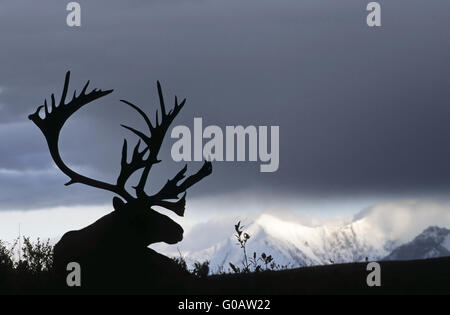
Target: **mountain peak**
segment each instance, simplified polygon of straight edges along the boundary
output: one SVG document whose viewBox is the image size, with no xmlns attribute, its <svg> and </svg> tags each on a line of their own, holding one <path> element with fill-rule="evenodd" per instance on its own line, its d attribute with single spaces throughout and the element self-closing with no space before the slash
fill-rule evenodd
<svg viewBox="0 0 450 315">
<path fill-rule="evenodd" d="M 433 238 L 437 240 L 439 242 L 442 242 L 442 240 L 440 241 L 439 240 L 446 237 L 450 232 L 450 230 L 436 226 L 431 226 L 427 228 L 424 231 L 416 237 L 416 239 L 425 239 Z"/>
<path fill-rule="evenodd" d="M 436 226 L 431 226 L 427 228 L 410 242 L 398 247 L 387 256 L 386 256 L 384 260 L 401 260 L 422 259 L 446 256 L 450 256 L 450 230 Z"/>
</svg>

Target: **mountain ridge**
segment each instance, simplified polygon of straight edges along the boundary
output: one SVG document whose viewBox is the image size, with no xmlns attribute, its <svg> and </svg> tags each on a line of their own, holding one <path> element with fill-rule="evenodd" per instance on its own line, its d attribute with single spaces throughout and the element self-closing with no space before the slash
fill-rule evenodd
<svg viewBox="0 0 450 315">
<path fill-rule="evenodd" d="M 392 252 L 399 247 L 410 242 L 427 228 L 434 220 L 428 222 L 419 217 L 415 222 L 417 212 L 406 212 L 401 209 L 394 214 L 390 208 L 366 209 L 346 223 L 330 223 L 312 226 L 292 219 L 284 219 L 275 214 L 263 213 L 248 217 L 242 221 L 246 223 L 244 229 L 250 236 L 247 246 L 247 255 L 252 256 L 255 251 L 258 257 L 263 253 L 272 256 L 277 264 L 291 268 L 336 263 L 363 262 L 367 259 L 373 261 L 387 259 Z M 230 217 L 219 218 L 200 224 L 187 233 L 183 242 L 174 247 L 163 245 L 156 249 L 169 256 L 177 256 L 182 255 L 191 267 L 197 261 L 210 261 L 211 272 L 228 271 L 229 262 L 239 266 L 243 263 L 243 253 L 234 236 L 234 231 L 233 227 L 237 220 Z M 442 256 L 446 252 L 440 251 L 435 255 L 429 257 Z M 418 259 L 423 257 L 414 257 Z"/>
<path fill-rule="evenodd" d="M 412 241 L 399 246 L 382 260 L 401 260 L 424 259 L 450 256 L 450 230 L 436 226 L 430 226 L 412 240 Z"/>
</svg>

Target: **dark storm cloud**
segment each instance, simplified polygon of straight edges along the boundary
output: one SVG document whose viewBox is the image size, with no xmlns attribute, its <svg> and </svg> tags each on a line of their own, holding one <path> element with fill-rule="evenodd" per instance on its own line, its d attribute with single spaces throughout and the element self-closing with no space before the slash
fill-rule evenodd
<svg viewBox="0 0 450 315">
<path fill-rule="evenodd" d="M 60 94 L 65 71 L 72 70 L 71 88 L 79 90 L 87 79 L 91 79 L 91 86 L 104 89 L 113 88 L 116 92 L 76 113 L 65 127 L 61 141 L 63 154 L 76 168 L 103 179 L 113 181 L 118 171 L 122 138 L 126 134 L 118 125 L 123 122 L 134 125 L 142 123 L 134 113 L 117 101 L 122 98 L 143 105 L 152 113 L 157 105 L 155 81 L 160 79 L 169 102 L 175 94 L 188 98 L 188 103 L 174 123 L 192 126 L 193 117 L 203 117 L 204 125 L 280 125 L 280 169 L 274 173 L 259 173 L 259 163 L 215 163 L 213 175 L 192 189 L 192 195 L 225 193 L 238 190 L 268 190 L 275 194 L 352 195 L 363 193 L 377 194 L 397 192 L 448 192 L 450 184 L 450 148 L 448 138 L 450 130 L 450 42 L 448 38 L 450 2 L 446 1 L 382 1 L 382 29 L 370 29 L 365 24 L 365 1 L 170 1 L 80 1 L 82 9 L 82 28 L 72 30 L 65 25 L 65 2 L 56 1 L 12 1 L 0 3 L 0 148 L 0 208 L 23 208 L 78 203 L 94 203 L 108 200 L 107 194 L 82 187 L 63 187 L 66 177 L 53 168 L 42 136 L 26 117 L 53 92 Z M 183 166 L 170 161 L 169 150 L 173 142 L 168 136 L 160 156 L 165 163 L 155 170 L 152 190 Z M 194 171 L 201 165 L 193 162 L 189 170 Z"/>
</svg>

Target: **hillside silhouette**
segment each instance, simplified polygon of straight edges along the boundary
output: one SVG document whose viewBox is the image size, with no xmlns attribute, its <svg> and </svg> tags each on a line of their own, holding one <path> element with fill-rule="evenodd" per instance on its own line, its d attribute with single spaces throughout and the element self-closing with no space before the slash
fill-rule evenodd
<svg viewBox="0 0 450 315">
<path fill-rule="evenodd" d="M 12 261 L 2 248 L 0 248 L 0 294 L 137 294 L 230 295 L 325 294 L 450 294 L 450 257 L 408 261 L 381 261 L 381 287 L 367 287 L 366 278 L 369 273 L 366 269 L 368 263 L 357 263 L 339 264 L 273 271 L 269 270 L 259 272 L 207 275 L 201 273 L 201 268 L 193 272 L 186 272 L 181 276 L 165 277 L 155 277 L 153 272 L 146 273 L 142 271 L 161 267 L 161 262 L 144 261 L 133 269 L 123 268 L 115 270 L 107 269 L 114 274 L 107 278 L 95 277 L 98 281 L 95 286 L 67 287 L 65 281 L 51 265 L 52 259 L 45 247 L 29 243 L 27 252 L 32 255 L 25 256 L 22 261 L 14 266 Z M 134 263 L 133 255 L 129 255 L 129 248 L 122 248 L 117 254 L 128 258 L 128 266 Z M 142 282 L 126 281 L 126 276 L 134 280 L 133 276 L 141 276 Z M 170 266 L 174 267 L 173 262 L 162 261 L 171 273 Z M 165 256 L 161 255 L 161 259 L 166 260 Z"/>
</svg>

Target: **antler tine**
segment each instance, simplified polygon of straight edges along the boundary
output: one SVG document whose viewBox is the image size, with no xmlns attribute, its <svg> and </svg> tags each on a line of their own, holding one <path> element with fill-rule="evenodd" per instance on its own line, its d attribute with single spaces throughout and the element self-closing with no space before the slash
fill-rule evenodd
<svg viewBox="0 0 450 315">
<path fill-rule="evenodd" d="M 159 81 L 157 81 L 157 86 L 158 94 L 160 102 L 161 112 L 162 117 L 164 117 L 166 114 L 165 106 L 164 101 L 164 97 L 163 97 L 161 85 Z"/>
<path fill-rule="evenodd" d="M 169 201 L 161 200 L 157 203 L 155 205 L 163 207 L 172 211 L 179 216 L 183 217 L 184 216 L 186 201 L 186 193 L 183 194 L 183 195 L 178 201 L 174 202 Z"/>
<path fill-rule="evenodd" d="M 65 185 L 70 185 L 74 183 L 82 183 L 94 187 L 114 192 L 129 201 L 134 198 L 122 187 L 97 180 L 84 176 L 74 171 L 67 166 L 62 159 L 59 152 L 59 145 L 58 143 L 60 132 L 65 122 L 78 110 L 85 105 L 97 99 L 110 94 L 114 90 L 108 90 L 104 91 L 95 89 L 86 94 L 89 81 L 85 85 L 81 93 L 77 96 L 75 91 L 71 101 L 65 105 L 70 79 L 70 70 L 66 73 L 62 95 L 58 106 L 57 107 L 54 94 L 51 95 L 51 113 L 48 109 L 47 99 L 44 101 L 44 105 L 39 106 L 33 114 L 29 115 L 29 119 L 33 121 L 40 129 L 46 139 L 50 153 L 57 167 L 71 179 Z M 40 117 L 40 112 L 43 107 L 45 108 L 45 114 L 43 118 Z"/>
<path fill-rule="evenodd" d="M 180 105 L 178 104 L 178 100 L 175 96 L 175 104 L 173 109 L 167 114 L 165 106 L 164 98 L 160 82 L 157 80 L 157 87 L 160 105 L 161 115 L 161 122 L 159 119 L 158 111 L 156 111 L 155 120 L 155 125 L 152 124 L 148 116 L 140 108 L 128 101 L 122 100 L 122 102 L 128 105 L 138 112 L 144 119 L 150 132 L 150 136 L 145 135 L 144 133 L 132 127 L 121 125 L 125 128 L 132 132 L 145 142 L 149 150 L 149 153 L 146 164 L 140 178 L 139 182 L 135 188 L 137 197 L 146 197 L 145 191 L 145 186 L 151 169 L 154 164 L 160 162 L 157 157 L 161 147 L 165 135 L 171 123 L 184 105 L 186 101 L 185 98 Z"/>
<path fill-rule="evenodd" d="M 125 184 L 129 177 L 136 171 L 146 166 L 146 162 L 143 158 L 148 150 L 148 147 L 144 148 L 140 153 L 139 150 L 141 140 L 139 140 L 134 148 L 131 160 L 129 164 L 127 161 L 127 142 L 125 138 L 122 150 L 121 169 L 120 173 L 117 179 L 117 186 L 125 190 Z"/>
<path fill-rule="evenodd" d="M 128 105 L 134 109 L 142 116 L 148 126 L 150 133 L 154 128 L 149 118 L 144 111 L 139 108 L 139 107 L 128 101 L 124 100 L 119 100 L 122 102 Z M 131 130 L 131 128 L 127 126 L 122 125 L 122 126 Z"/>
<path fill-rule="evenodd" d="M 70 78 L 70 72 L 69 70 L 66 74 L 63 90 L 60 101 L 60 102 L 59 106 L 64 105 L 65 101 L 68 91 L 69 84 Z M 76 97 L 75 90 L 74 92 L 74 98 Z"/>
<path fill-rule="evenodd" d="M 177 173 L 177 175 L 166 183 L 159 192 L 151 196 L 147 196 L 146 198 L 150 205 L 150 206 L 155 205 L 163 207 L 173 211 L 180 216 L 184 215 L 185 204 L 186 190 L 204 178 L 212 173 L 212 165 L 210 161 L 205 161 L 201 169 L 196 173 L 190 176 L 179 185 L 177 184 L 185 177 L 185 173 L 187 169 L 187 165 Z M 166 200 L 168 199 L 177 199 L 180 192 L 185 194 L 176 202 L 172 202 Z"/>
<path fill-rule="evenodd" d="M 83 106 L 97 99 L 107 95 L 113 92 L 113 90 L 108 90 L 104 91 L 95 89 L 86 95 L 86 91 L 89 81 L 87 83 L 78 97 L 77 97 L 75 93 L 73 98 L 67 105 L 63 106 L 66 98 L 70 79 L 70 71 L 66 72 L 64 86 L 59 105 L 56 107 L 55 97 L 53 93 L 51 97 L 51 102 L 52 112 L 48 110 L 47 100 L 44 101 L 44 105 L 38 107 L 35 113 L 29 115 L 29 119 L 31 120 L 40 128 L 44 135 L 48 140 L 57 141 L 61 129 L 68 118 Z M 42 107 L 45 107 L 45 115 L 42 119 L 39 114 Z"/>
<path fill-rule="evenodd" d="M 187 166 L 180 170 L 175 177 L 168 181 L 159 192 L 151 196 L 147 195 L 144 190 L 150 170 L 154 164 L 159 162 L 157 158 L 160 149 L 165 135 L 170 125 L 185 104 L 186 99 L 183 99 L 180 104 L 177 97 L 175 95 L 175 105 L 167 114 L 163 94 L 160 82 L 157 80 L 157 87 L 160 105 L 161 118 L 156 110 L 155 125 L 153 125 L 147 115 L 137 106 L 127 101 L 122 100 L 122 102 L 130 106 L 140 114 L 146 122 L 150 132 L 150 137 L 142 132 L 126 125 L 121 125 L 138 136 L 147 146 L 149 153 L 146 161 L 140 160 L 141 156 L 137 160 L 134 169 L 138 169 L 144 166 L 139 182 L 135 188 L 137 198 L 143 200 L 150 206 L 160 206 L 170 210 L 180 216 L 184 215 L 185 206 L 186 190 L 205 177 L 212 173 L 212 162 L 206 161 L 201 169 L 195 174 L 190 176 L 180 184 L 178 184 L 185 176 Z M 126 164 L 129 169 L 129 173 L 125 171 L 121 174 L 121 181 L 128 174 L 131 172 L 132 167 Z M 182 197 L 178 199 L 179 193 L 184 193 Z M 168 201 L 177 199 L 177 201 Z"/>
</svg>

